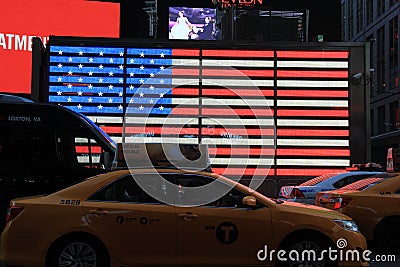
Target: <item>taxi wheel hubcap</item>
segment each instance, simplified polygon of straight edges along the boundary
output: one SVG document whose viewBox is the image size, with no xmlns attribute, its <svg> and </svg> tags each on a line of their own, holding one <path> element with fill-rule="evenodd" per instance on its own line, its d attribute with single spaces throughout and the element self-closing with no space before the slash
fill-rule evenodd
<svg viewBox="0 0 400 267">
<path fill-rule="evenodd" d="M 311 261 L 307 261 L 307 255 L 306 253 L 304 262 L 301 257 L 303 251 L 307 250 L 308 251 L 315 251 L 317 260 L 319 258 L 319 254 L 322 250 L 320 245 L 312 241 L 302 241 L 292 245 L 294 246 L 290 249 L 297 251 L 299 254 L 299 260 L 291 261 L 289 265 L 292 267 L 324 267 L 325 262 L 323 261 L 312 261 L 312 255 L 311 257 Z"/>
<path fill-rule="evenodd" d="M 96 267 L 96 252 L 89 244 L 81 242 L 75 242 L 68 245 L 61 251 L 59 259 L 59 267 Z"/>
</svg>

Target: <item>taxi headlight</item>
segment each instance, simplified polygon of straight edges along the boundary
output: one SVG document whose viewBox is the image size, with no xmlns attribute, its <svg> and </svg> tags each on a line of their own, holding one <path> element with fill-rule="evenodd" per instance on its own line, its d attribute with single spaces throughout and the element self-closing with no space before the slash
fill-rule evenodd
<svg viewBox="0 0 400 267">
<path fill-rule="evenodd" d="M 354 221 L 350 220 L 334 220 L 334 222 L 342 228 L 346 230 L 354 231 L 355 232 L 359 232 L 357 224 Z"/>
</svg>

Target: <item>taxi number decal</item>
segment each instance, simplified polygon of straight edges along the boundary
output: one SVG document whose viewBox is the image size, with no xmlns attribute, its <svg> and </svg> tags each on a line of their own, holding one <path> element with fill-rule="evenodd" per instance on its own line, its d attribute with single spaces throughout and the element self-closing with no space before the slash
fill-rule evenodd
<svg viewBox="0 0 400 267">
<path fill-rule="evenodd" d="M 60 204 L 63 205 L 80 205 L 80 202 L 82 201 L 78 200 L 62 199 L 61 201 L 60 199 Z"/>
</svg>

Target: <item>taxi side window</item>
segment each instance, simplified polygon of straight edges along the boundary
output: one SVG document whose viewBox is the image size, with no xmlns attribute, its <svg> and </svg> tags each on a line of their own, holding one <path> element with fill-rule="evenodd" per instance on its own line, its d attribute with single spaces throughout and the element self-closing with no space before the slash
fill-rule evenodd
<svg viewBox="0 0 400 267">
<path fill-rule="evenodd" d="M 346 177 L 334 183 L 333 186 L 335 188 L 341 188 L 348 185 L 352 183 L 369 177 L 373 175 L 367 174 L 363 174 L 365 175 L 354 175 Z"/>
<path fill-rule="evenodd" d="M 160 203 L 159 201 L 150 196 L 144 191 L 139 186 L 131 175 L 128 175 L 121 178 L 109 185 L 104 188 L 93 195 L 87 200 L 92 201 L 118 202 L 146 203 Z"/>
<path fill-rule="evenodd" d="M 221 190 L 228 191 L 225 195 L 212 202 L 204 205 L 210 207 L 216 207 L 239 208 L 245 208 L 246 206 L 242 204 L 242 200 L 247 195 L 234 188 L 229 189 L 229 186 L 222 182 L 213 179 L 208 177 L 196 175 L 179 175 L 177 182 L 179 186 L 190 187 L 198 187 L 208 185 L 206 192 L 199 190 L 194 192 L 187 196 L 188 198 L 184 203 L 190 199 L 193 199 L 193 201 L 197 201 L 204 202 L 205 199 L 209 199 L 213 192 L 220 192 Z M 184 191 L 180 198 L 186 197 Z"/>
</svg>

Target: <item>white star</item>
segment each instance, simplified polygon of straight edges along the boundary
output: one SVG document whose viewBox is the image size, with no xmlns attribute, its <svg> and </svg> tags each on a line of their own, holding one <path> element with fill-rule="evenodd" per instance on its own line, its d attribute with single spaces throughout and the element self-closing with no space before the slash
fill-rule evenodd
<svg viewBox="0 0 400 267">
<path fill-rule="evenodd" d="M 82 96 L 82 91 L 79 91 L 78 94 L 80 96 Z"/>
<path fill-rule="evenodd" d="M 73 60 L 72 57 L 69 57 L 68 60 L 70 62 L 74 61 Z"/>
<path fill-rule="evenodd" d="M 133 77 L 134 75 L 134 73 L 132 71 L 130 74 L 130 77 Z"/>
<path fill-rule="evenodd" d="M 144 57 L 144 52 L 141 52 L 140 57 Z"/>
<path fill-rule="evenodd" d="M 154 102 L 153 98 L 152 100 L 151 98 L 149 101 L 150 104 L 153 104 Z"/>
<path fill-rule="evenodd" d="M 101 63 L 99 66 L 99 69 L 103 69 L 103 65 Z"/>
<path fill-rule="evenodd" d="M 113 58 L 110 58 L 109 61 L 111 63 L 113 63 Z"/>
<path fill-rule="evenodd" d="M 120 92 L 119 95 L 121 98 L 123 96 L 123 92 Z"/>
<path fill-rule="evenodd" d="M 69 89 L 73 87 L 71 86 L 73 85 L 69 84 L 67 86 Z"/>
<path fill-rule="evenodd" d="M 109 98 L 108 102 L 111 103 L 113 102 L 112 98 Z"/>
<path fill-rule="evenodd" d="M 142 104 L 139 108 L 139 110 L 143 110 L 144 108 Z"/>
<path fill-rule="evenodd" d="M 139 97 L 143 97 L 144 95 L 142 91 L 139 95 L 141 96 Z"/>
<path fill-rule="evenodd" d="M 110 84 L 108 87 L 111 91 L 113 89 L 113 85 Z"/>
<path fill-rule="evenodd" d="M 78 104 L 77 108 L 80 109 L 82 108 L 82 105 L 80 104 Z"/>
<path fill-rule="evenodd" d="M 82 56 L 83 55 L 83 51 L 79 51 L 79 55 Z"/>
<path fill-rule="evenodd" d="M 92 89 L 93 87 L 90 83 L 88 86 L 89 89 Z"/>
<path fill-rule="evenodd" d="M 93 72 L 91 71 L 89 71 L 88 75 L 89 73 L 89 76 L 92 76 Z"/>
<path fill-rule="evenodd" d="M 164 82 L 163 78 L 162 80 L 161 78 L 160 83 L 163 84 Z"/>
<path fill-rule="evenodd" d="M 58 68 L 62 68 L 63 65 L 60 63 L 56 66 L 58 66 Z"/>
<path fill-rule="evenodd" d="M 100 110 L 104 107 L 100 104 L 98 107 L 99 110 L 100 108 Z"/>
<path fill-rule="evenodd" d="M 152 84 L 149 88 L 150 90 L 154 90 L 154 86 Z"/>
<path fill-rule="evenodd" d="M 154 77 L 154 73 L 150 73 L 150 77 Z"/>
<path fill-rule="evenodd" d="M 100 82 L 98 83 L 100 83 L 104 82 L 103 81 L 102 77 L 101 79 L 100 77 L 98 81 Z"/>
<path fill-rule="evenodd" d="M 99 56 L 103 56 L 103 51 L 100 51 Z"/>
<path fill-rule="evenodd" d="M 69 75 L 72 75 L 73 73 L 70 69 L 68 72 Z"/>
<path fill-rule="evenodd" d="M 130 105 L 132 103 L 134 103 L 134 99 L 132 97 L 129 101 Z"/>
<path fill-rule="evenodd" d="M 122 104 L 121 106 L 120 104 L 118 107 L 119 110 L 122 110 L 123 108 Z"/>
<path fill-rule="evenodd" d="M 123 83 L 123 79 L 121 77 L 119 80 L 119 83 Z"/>
<path fill-rule="evenodd" d="M 139 81 L 142 85 L 144 83 L 144 79 L 140 79 Z"/>
<path fill-rule="evenodd" d="M 84 81 L 83 80 L 83 78 L 81 77 L 77 80 L 80 82 Z"/>
<path fill-rule="evenodd" d="M 133 84 L 132 86 L 131 84 L 129 87 L 130 90 L 133 90 L 134 88 Z"/>
<path fill-rule="evenodd" d="M 153 64 L 155 63 L 153 58 L 152 60 L 151 58 L 150 63 Z"/>
<path fill-rule="evenodd" d="M 141 64 L 140 69 L 143 70 L 144 68 L 143 64 L 142 66 Z"/>
<path fill-rule="evenodd" d="M 164 94 L 165 93 L 161 93 L 159 94 L 161 99 L 162 97 L 163 99 Z"/>
<path fill-rule="evenodd" d="M 57 79 L 57 82 L 61 82 L 62 80 L 61 76 L 60 78 L 59 76 Z"/>
<path fill-rule="evenodd" d="M 166 68 L 163 66 L 161 66 L 160 69 L 163 70 Z"/>
<path fill-rule="evenodd" d="M 81 65 L 80 63 L 78 66 L 79 69 L 82 69 L 83 67 L 82 63 Z"/>
<path fill-rule="evenodd" d="M 164 53 L 162 53 L 161 52 L 160 57 L 164 58 Z"/>
<path fill-rule="evenodd" d="M 70 102 L 72 102 L 72 98 L 70 97 L 68 97 L 67 101 Z"/>
<path fill-rule="evenodd" d="M 163 111 L 161 110 L 164 110 L 164 108 L 165 107 L 161 106 L 160 105 L 159 110 Z"/>
<path fill-rule="evenodd" d="M 100 96 L 104 95 L 103 94 L 101 91 L 97 94 Z"/>
<path fill-rule="evenodd" d="M 59 91 L 58 90 L 57 95 L 62 95 L 62 93 L 63 92 Z"/>
<path fill-rule="evenodd" d="M 121 65 L 120 64 L 119 69 L 123 70 L 125 68 L 123 67 L 125 66 Z"/>
<path fill-rule="evenodd" d="M 93 99 L 90 97 L 88 100 L 89 103 L 92 103 Z"/>
<path fill-rule="evenodd" d="M 109 76 L 113 76 L 113 72 L 109 72 Z"/>
<path fill-rule="evenodd" d="M 93 58 L 89 58 L 89 62 L 92 63 L 93 62 Z"/>
<path fill-rule="evenodd" d="M 121 56 L 125 55 L 124 54 L 122 51 L 118 54 Z"/>
<path fill-rule="evenodd" d="M 58 53 L 60 55 L 62 55 L 63 51 L 61 50 L 59 50 Z"/>
<path fill-rule="evenodd" d="M 130 59 L 130 62 L 131 64 L 134 63 L 134 59 Z"/>
</svg>

